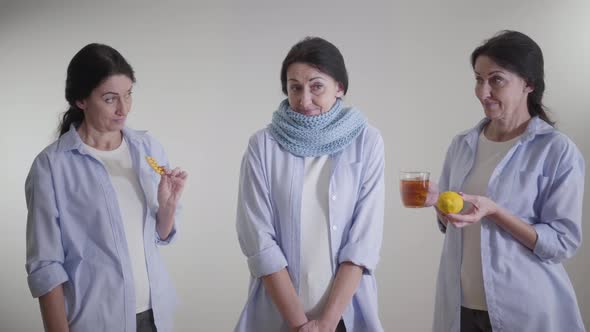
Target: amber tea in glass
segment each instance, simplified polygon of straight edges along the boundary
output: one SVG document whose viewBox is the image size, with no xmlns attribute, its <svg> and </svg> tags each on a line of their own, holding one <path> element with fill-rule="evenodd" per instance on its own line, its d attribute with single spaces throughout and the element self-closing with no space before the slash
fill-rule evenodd
<svg viewBox="0 0 590 332">
<path fill-rule="evenodd" d="M 429 183 L 429 172 L 408 172 L 402 171 L 400 174 L 400 190 L 402 202 L 405 207 L 412 208 L 417 208 L 424 207 L 427 198 Z"/>
</svg>

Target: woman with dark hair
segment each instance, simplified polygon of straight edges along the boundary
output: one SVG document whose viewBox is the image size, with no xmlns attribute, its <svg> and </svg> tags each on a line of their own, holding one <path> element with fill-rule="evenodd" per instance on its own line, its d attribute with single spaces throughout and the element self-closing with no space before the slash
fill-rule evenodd
<svg viewBox="0 0 590 332">
<path fill-rule="evenodd" d="M 342 98 L 347 93 L 348 79 L 342 55 L 334 45 L 321 38 L 306 38 L 292 47 L 283 62 L 281 73 L 282 90 L 288 96 L 274 113 L 271 124 L 251 137 L 241 165 L 237 214 L 237 230 L 240 246 L 247 259 L 251 275 L 248 299 L 235 331 L 383 331 L 378 316 L 376 281 L 374 274 L 381 246 L 384 208 L 384 158 L 383 143 L 380 133 L 369 125 L 360 111 L 343 105 Z"/>
<path fill-rule="evenodd" d="M 89 43 L 72 58 L 67 71 L 66 98 L 71 108 L 63 116 L 57 141 L 47 147 L 35 158 L 25 184 L 28 213 L 27 226 L 27 263 L 28 283 L 33 297 L 39 298 L 44 326 L 49 331 L 172 331 L 175 295 L 157 246 L 168 244 L 175 237 L 177 208 L 188 174 L 179 168 L 169 170 L 166 155 L 161 145 L 148 134 L 125 127 L 125 122 L 131 107 L 131 93 L 135 78 L 133 70 L 120 53 L 106 45 Z"/>
<path fill-rule="evenodd" d="M 473 128 L 456 136 L 448 149 L 439 184 L 439 191 L 460 191 L 466 204 L 459 214 L 445 214 L 437 209 L 438 224 L 445 237 L 438 276 L 433 331 L 534 331 L 585 331 L 574 291 L 562 262 L 573 255 L 582 242 L 581 219 L 583 199 L 585 162 L 575 144 L 565 135 L 554 128 L 543 107 L 542 99 L 545 88 L 542 51 L 529 36 L 515 31 L 503 31 L 475 49 L 470 59 L 476 77 L 475 92 L 483 107 L 485 118 Z"/>
</svg>

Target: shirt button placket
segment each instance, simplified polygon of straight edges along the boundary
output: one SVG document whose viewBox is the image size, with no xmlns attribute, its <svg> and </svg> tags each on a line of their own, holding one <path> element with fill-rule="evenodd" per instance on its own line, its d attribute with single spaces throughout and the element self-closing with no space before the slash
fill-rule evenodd
<svg viewBox="0 0 590 332">
<path fill-rule="evenodd" d="M 335 193 L 333 192 L 331 197 L 332 201 L 336 201 L 337 197 Z M 336 224 L 332 223 L 332 231 L 336 231 L 337 229 L 337 228 Z"/>
</svg>

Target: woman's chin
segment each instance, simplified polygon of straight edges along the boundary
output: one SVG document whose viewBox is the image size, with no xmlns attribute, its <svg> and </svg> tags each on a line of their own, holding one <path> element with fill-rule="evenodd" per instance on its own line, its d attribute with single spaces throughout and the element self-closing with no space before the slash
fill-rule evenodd
<svg viewBox="0 0 590 332">
<path fill-rule="evenodd" d="M 301 111 L 296 111 L 299 113 L 306 116 L 316 116 L 321 114 L 321 111 L 319 110 L 312 110 L 308 111 L 305 110 Z"/>
<path fill-rule="evenodd" d="M 109 131 L 115 132 L 116 131 L 120 131 L 124 129 L 125 125 L 125 121 L 124 120 L 122 121 L 113 121 L 109 127 Z"/>
<path fill-rule="evenodd" d="M 491 120 L 493 120 L 497 119 L 501 117 L 501 113 L 499 110 L 493 109 L 484 109 L 484 113 L 487 118 Z"/>
</svg>

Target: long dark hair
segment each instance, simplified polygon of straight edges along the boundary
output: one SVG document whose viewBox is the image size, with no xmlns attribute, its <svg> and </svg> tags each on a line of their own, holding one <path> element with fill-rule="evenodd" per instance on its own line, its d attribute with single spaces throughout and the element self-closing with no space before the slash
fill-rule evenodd
<svg viewBox="0 0 590 332">
<path fill-rule="evenodd" d="M 134 70 L 121 54 L 113 48 L 107 45 L 95 43 L 91 43 L 82 48 L 71 60 L 67 69 L 67 74 L 65 90 L 65 97 L 69 104 L 69 108 L 64 114 L 58 128 L 60 137 L 67 132 L 72 124 L 78 127 L 84 119 L 84 114 L 82 110 L 76 106 L 76 102 L 88 97 L 94 89 L 110 76 L 120 74 L 127 76 L 133 82 L 135 82 Z"/>
<path fill-rule="evenodd" d="M 516 74 L 522 78 L 533 87 L 533 91 L 528 94 L 527 103 L 529 113 L 532 117 L 537 116 L 552 126 L 556 123 L 551 120 L 547 114 L 546 108 L 542 102 L 543 94 L 545 89 L 544 74 L 544 63 L 542 51 L 536 42 L 526 35 L 520 32 L 507 30 L 503 30 L 474 50 L 471 55 L 471 63 L 473 68 L 478 57 L 483 55 L 487 56 L 500 66 Z"/>
<path fill-rule="evenodd" d="M 332 77 L 337 82 L 343 84 L 344 96 L 348 88 L 348 76 L 343 57 L 337 47 L 331 43 L 319 37 L 306 37 L 291 48 L 282 64 L 280 76 L 281 76 L 282 92 L 287 96 L 287 71 L 289 66 L 294 63 L 306 63 L 316 68 L 320 71 Z"/>
</svg>

